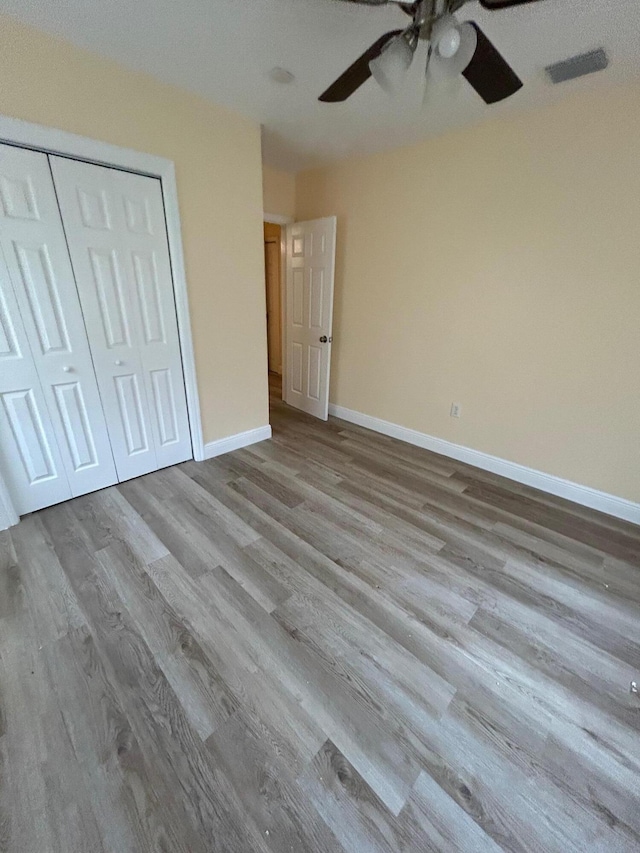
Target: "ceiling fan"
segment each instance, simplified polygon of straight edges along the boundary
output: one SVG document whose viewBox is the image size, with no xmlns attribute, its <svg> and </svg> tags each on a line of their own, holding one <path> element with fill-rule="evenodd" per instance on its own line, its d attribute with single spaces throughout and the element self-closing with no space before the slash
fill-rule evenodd
<svg viewBox="0 0 640 853">
<path fill-rule="evenodd" d="M 410 66 L 420 41 L 428 42 L 426 74 L 433 61 L 447 77 L 461 74 L 488 105 L 514 95 L 524 84 L 476 23 L 469 21 L 461 23 L 454 16 L 469 0 L 417 0 L 411 3 L 400 0 L 343 0 L 361 5 L 376 6 L 395 3 L 411 18 L 410 26 L 384 34 L 345 71 L 320 97 L 319 101 L 332 103 L 345 101 L 373 75 L 381 87 L 392 94 L 399 89 Z M 484 9 L 495 10 L 537 1 L 533 0 L 479 0 Z"/>
</svg>

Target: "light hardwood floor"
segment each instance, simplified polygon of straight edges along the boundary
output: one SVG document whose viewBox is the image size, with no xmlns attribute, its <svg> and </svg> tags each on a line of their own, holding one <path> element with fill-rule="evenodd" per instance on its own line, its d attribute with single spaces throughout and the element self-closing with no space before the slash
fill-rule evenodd
<svg viewBox="0 0 640 853">
<path fill-rule="evenodd" d="M 187 463 L 34 514 L 0 537 L 0 849 L 12 853 L 82 853 L 248 851 L 515 851 L 584 853 L 640 850 L 640 702 L 629 686 L 640 674 L 640 532 L 638 528 L 342 422 L 320 423 L 276 403 L 273 415 L 274 440 L 204 463 Z"/>
</svg>

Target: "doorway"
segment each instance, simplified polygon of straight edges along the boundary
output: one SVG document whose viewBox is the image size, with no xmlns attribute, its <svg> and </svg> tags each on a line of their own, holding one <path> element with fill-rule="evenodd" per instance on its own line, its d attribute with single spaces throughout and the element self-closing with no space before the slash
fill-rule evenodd
<svg viewBox="0 0 640 853">
<path fill-rule="evenodd" d="M 270 398 L 282 399 L 282 226 L 276 223 L 264 222 L 265 285 L 266 289 L 266 314 L 268 357 L 269 387 Z"/>
<path fill-rule="evenodd" d="M 337 221 L 335 216 L 302 222 L 293 222 L 287 218 L 264 213 L 264 229 L 266 316 L 268 351 L 269 388 L 271 403 L 282 402 L 326 421 L 328 415 L 328 406 L 332 335 L 333 300 Z"/>
</svg>

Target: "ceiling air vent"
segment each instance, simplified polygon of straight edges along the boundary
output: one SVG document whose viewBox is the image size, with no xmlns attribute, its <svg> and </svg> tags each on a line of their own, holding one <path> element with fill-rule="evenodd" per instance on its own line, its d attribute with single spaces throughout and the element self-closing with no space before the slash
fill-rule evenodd
<svg viewBox="0 0 640 853">
<path fill-rule="evenodd" d="M 600 48 L 587 53 L 575 56 L 547 67 L 545 70 L 554 84 L 560 83 L 603 70 L 608 66 L 609 62 L 608 57 L 604 49 Z"/>
</svg>

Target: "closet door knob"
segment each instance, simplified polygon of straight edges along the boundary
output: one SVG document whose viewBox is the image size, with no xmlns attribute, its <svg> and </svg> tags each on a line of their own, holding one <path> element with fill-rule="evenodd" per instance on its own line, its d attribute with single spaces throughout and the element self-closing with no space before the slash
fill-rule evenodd
<svg viewBox="0 0 640 853">
<path fill-rule="evenodd" d="M 62 367 L 63 372 L 68 373 L 73 371 L 73 367 L 69 366 L 63 366 L 63 369 Z"/>
<path fill-rule="evenodd" d="M 113 363 L 117 366 L 121 366 L 122 365 L 122 361 L 118 359 Z"/>
</svg>

